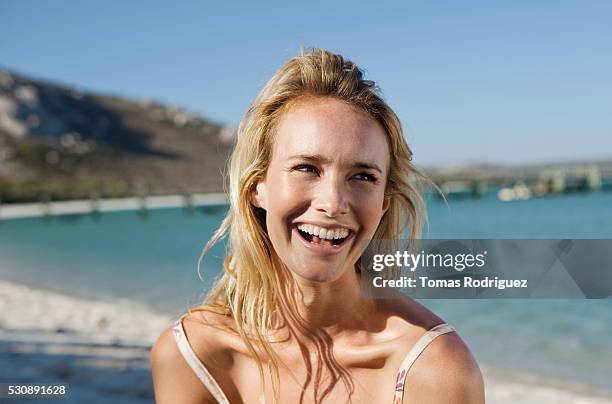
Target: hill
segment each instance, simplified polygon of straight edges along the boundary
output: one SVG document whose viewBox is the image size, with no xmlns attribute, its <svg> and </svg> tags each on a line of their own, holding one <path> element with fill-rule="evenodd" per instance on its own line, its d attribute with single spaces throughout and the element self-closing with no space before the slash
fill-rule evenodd
<svg viewBox="0 0 612 404">
<path fill-rule="evenodd" d="M 36 80 L 0 69 L 0 197 L 3 203 L 100 197 L 109 197 L 146 194 L 167 194 L 189 192 L 220 192 L 223 188 L 222 170 L 231 150 L 233 139 L 233 130 L 181 109 L 150 101 L 129 100 L 117 97 L 87 93 L 68 87 Z"/>
</svg>

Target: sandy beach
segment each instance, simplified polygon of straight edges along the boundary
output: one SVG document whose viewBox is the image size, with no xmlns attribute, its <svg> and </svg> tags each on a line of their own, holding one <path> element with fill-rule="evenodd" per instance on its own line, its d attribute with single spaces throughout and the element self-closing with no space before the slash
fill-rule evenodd
<svg viewBox="0 0 612 404">
<path fill-rule="evenodd" d="M 56 402 L 79 403 L 84 402 L 107 403 L 149 403 L 154 401 L 149 364 L 150 347 L 161 331 L 174 320 L 170 316 L 155 312 L 144 305 L 126 300 L 114 301 L 90 301 L 11 283 L 0 280 L 0 383 L 69 383 L 68 398 Z M 488 403 L 562 403 L 595 404 L 612 403 L 612 396 L 588 386 L 526 374 L 503 371 L 487 364 L 482 364 Z"/>
</svg>

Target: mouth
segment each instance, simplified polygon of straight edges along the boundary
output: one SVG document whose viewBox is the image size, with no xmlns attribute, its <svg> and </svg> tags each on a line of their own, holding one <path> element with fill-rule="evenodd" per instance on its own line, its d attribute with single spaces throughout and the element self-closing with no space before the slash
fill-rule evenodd
<svg viewBox="0 0 612 404">
<path fill-rule="evenodd" d="M 335 229 L 324 233 L 312 234 L 312 229 L 308 229 L 308 225 L 298 225 L 293 228 L 299 238 L 306 247 L 321 253 L 334 253 L 340 251 L 354 235 L 354 231 L 347 229 Z"/>
</svg>

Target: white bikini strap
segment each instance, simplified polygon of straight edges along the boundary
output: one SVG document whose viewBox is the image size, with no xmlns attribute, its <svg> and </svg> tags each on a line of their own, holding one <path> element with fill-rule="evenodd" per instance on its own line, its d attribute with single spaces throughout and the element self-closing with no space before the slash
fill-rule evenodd
<svg viewBox="0 0 612 404">
<path fill-rule="evenodd" d="M 186 336 L 182 323 L 183 317 L 182 315 L 181 318 L 174 323 L 173 330 L 173 335 L 180 351 L 187 363 L 211 394 L 216 399 L 219 404 L 229 404 L 229 401 L 219 386 L 216 380 L 212 376 L 204 365 L 199 359 L 193 351 Z"/>
</svg>

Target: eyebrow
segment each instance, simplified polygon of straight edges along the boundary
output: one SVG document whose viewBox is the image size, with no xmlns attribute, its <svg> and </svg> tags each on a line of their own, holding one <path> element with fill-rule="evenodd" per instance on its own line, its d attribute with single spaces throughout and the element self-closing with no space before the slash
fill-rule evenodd
<svg viewBox="0 0 612 404">
<path fill-rule="evenodd" d="M 304 160 L 318 163 L 323 164 L 327 164 L 331 163 L 331 160 L 324 157 L 320 155 L 301 154 L 299 155 L 294 155 L 289 157 L 289 160 Z M 359 168 L 376 170 L 382 174 L 382 171 L 377 164 L 367 162 L 355 161 L 348 164 L 350 166 L 354 168 Z"/>
</svg>

